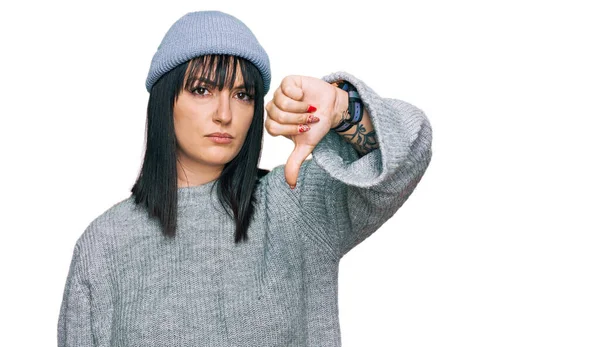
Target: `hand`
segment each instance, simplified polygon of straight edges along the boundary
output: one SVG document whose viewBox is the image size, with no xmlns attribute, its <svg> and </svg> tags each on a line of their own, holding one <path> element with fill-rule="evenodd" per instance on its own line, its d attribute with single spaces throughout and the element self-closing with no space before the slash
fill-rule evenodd
<svg viewBox="0 0 600 347">
<path fill-rule="evenodd" d="M 266 104 L 267 118 L 265 122 L 265 127 L 268 133 L 274 136 L 282 135 L 290 139 L 295 143 L 295 147 L 287 161 L 284 170 L 286 181 L 291 187 L 295 188 L 301 165 L 323 137 L 327 134 L 334 124 L 336 116 L 335 110 L 340 89 L 320 79 L 311 77 L 290 75 L 285 77 L 274 93 L 274 98 Z M 319 122 L 307 124 L 311 114 L 319 118 Z M 300 128 L 302 124 L 309 125 L 310 129 L 301 133 Z M 316 107 L 316 111 L 308 113 L 310 105 Z"/>
</svg>

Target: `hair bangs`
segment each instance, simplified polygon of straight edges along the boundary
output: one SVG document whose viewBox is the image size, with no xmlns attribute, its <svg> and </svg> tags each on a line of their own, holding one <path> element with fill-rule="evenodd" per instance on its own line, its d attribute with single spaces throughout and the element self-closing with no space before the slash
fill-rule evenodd
<svg viewBox="0 0 600 347">
<path fill-rule="evenodd" d="M 262 95 L 262 79 L 257 69 L 247 60 L 237 56 L 227 55 L 205 55 L 193 59 L 189 62 L 187 74 L 185 80 L 184 88 L 189 91 L 196 87 L 200 83 L 206 84 L 221 91 L 226 85 L 228 89 L 233 89 L 237 76 L 239 66 L 242 74 L 243 86 L 245 92 L 253 98 L 257 95 Z"/>
</svg>

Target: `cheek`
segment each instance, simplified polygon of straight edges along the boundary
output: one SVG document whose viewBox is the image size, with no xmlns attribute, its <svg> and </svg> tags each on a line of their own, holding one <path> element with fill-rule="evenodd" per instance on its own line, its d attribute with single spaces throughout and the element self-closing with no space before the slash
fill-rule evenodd
<svg viewBox="0 0 600 347">
<path fill-rule="evenodd" d="M 174 128 L 177 141 L 180 147 L 187 148 L 194 147 L 201 143 L 202 123 L 201 110 L 191 109 L 187 109 L 183 107 L 176 107 L 174 110 Z"/>
<path fill-rule="evenodd" d="M 240 131 L 237 132 L 241 134 L 242 144 L 244 143 L 246 136 L 247 138 L 248 131 L 252 122 L 254 112 L 253 111 L 249 113 L 247 112 L 246 111 L 240 122 L 239 127 Z"/>
</svg>

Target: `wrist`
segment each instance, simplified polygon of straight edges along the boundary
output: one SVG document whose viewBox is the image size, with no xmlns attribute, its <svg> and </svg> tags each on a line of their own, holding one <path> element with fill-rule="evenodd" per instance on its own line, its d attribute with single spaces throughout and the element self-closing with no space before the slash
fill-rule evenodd
<svg viewBox="0 0 600 347">
<path fill-rule="evenodd" d="M 334 104 L 334 118 L 338 123 L 333 126 L 332 128 L 335 132 L 344 133 L 348 131 L 357 124 L 361 122 L 364 111 L 364 107 L 356 88 L 350 83 L 347 81 L 341 80 L 336 83 L 336 87 L 342 92 L 337 92 Z"/>
<path fill-rule="evenodd" d="M 348 92 L 342 89 L 335 87 L 336 92 L 336 96 L 334 104 L 334 114 L 332 123 L 330 128 L 334 128 L 338 126 L 344 119 L 348 119 Z"/>
</svg>

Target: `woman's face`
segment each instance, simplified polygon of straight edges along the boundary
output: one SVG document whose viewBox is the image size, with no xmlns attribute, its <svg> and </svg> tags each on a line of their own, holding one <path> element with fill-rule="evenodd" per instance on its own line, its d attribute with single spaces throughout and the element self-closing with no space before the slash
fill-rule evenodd
<svg viewBox="0 0 600 347">
<path fill-rule="evenodd" d="M 183 88 L 176 101 L 173 110 L 175 131 L 178 147 L 178 157 L 180 164 L 188 170 L 195 171 L 219 171 L 238 154 L 244 142 L 254 114 L 254 99 L 249 96 L 243 86 L 243 79 L 239 65 L 233 89 L 228 89 L 227 83 L 221 92 L 207 80 L 196 80 L 189 91 Z M 228 133 L 232 138 L 210 137 L 212 133 Z"/>
</svg>

